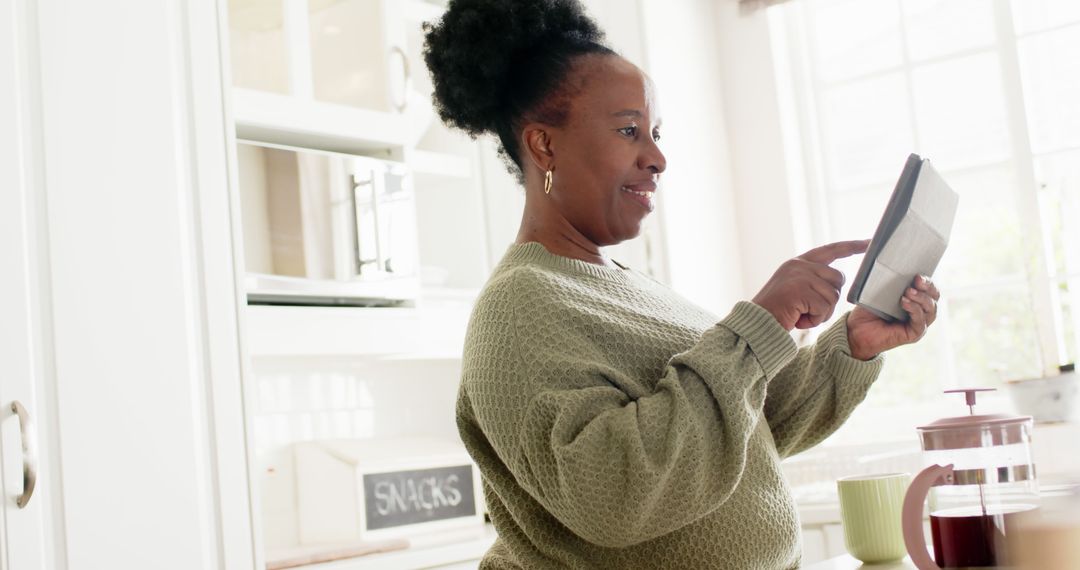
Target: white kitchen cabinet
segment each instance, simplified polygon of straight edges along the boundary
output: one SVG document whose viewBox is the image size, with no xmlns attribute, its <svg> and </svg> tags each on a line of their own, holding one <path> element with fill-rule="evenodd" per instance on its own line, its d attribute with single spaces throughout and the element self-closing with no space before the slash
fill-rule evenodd
<svg viewBox="0 0 1080 570">
<path fill-rule="evenodd" d="M 487 220 L 503 215 L 486 203 L 482 152 L 479 145 L 441 125 L 430 106 L 430 86 L 421 57 L 420 21 L 440 16 L 441 6 L 419 1 L 364 0 L 259 2 L 228 0 L 233 83 L 231 109 L 237 137 L 249 142 L 364 156 L 404 163 L 409 169 L 416 200 L 418 249 L 424 293 L 412 307 L 353 307 L 241 306 L 240 319 L 249 366 L 245 381 L 251 467 L 256 566 L 282 561 L 312 548 L 299 541 L 294 443 L 322 439 L 381 439 L 422 434 L 457 441 L 453 412 L 464 331 L 473 298 L 500 254 L 492 253 Z M 409 549 L 335 562 L 341 568 L 422 568 L 478 559 L 494 539 L 490 527 L 483 538 L 445 540 L 420 536 Z M 262 178 L 258 162 L 239 152 L 236 165 L 243 181 Z M 237 261 L 238 270 L 259 265 L 241 257 Z M 508 213 L 516 224 L 520 211 Z M 510 181 L 504 170 L 499 181 Z M 511 183 L 502 191 L 515 192 Z"/>
<path fill-rule="evenodd" d="M 479 146 L 463 134 L 450 131 L 436 117 L 430 101 L 430 85 L 422 59 L 421 19 L 438 17 L 442 7 L 422 1 L 360 0 L 229 0 L 229 28 L 233 77 L 232 115 L 238 137 L 247 141 L 365 156 L 404 163 L 412 176 L 419 230 L 419 252 L 425 282 L 429 287 L 476 290 L 485 282 L 491 263 L 484 219 L 489 212 L 482 193 Z M 241 156 L 238 167 L 242 173 L 257 168 Z"/>
<path fill-rule="evenodd" d="M 41 431 L 51 416 L 37 390 L 43 366 L 41 295 L 35 286 L 40 265 L 34 233 L 40 220 L 35 218 L 35 180 L 40 173 L 39 117 L 32 108 L 33 92 L 26 78 L 26 52 L 35 40 L 17 25 L 25 16 L 25 7 L 12 0 L 2 0 L 0 4 L 0 20 L 4 27 L 0 32 L 0 194 L 0 263 L 4 268 L 0 286 L 0 378 L 0 569 L 46 568 L 46 521 L 50 498 L 42 467 L 52 467 L 49 458 L 43 463 L 40 453 Z"/>
<path fill-rule="evenodd" d="M 3 506 L 2 566 L 13 570 L 253 568 L 242 413 L 230 212 L 216 8 L 211 3 L 170 1 L 80 3 L 61 0 L 3 0 L 0 51 L 0 262 L 4 269 L 0 287 L 0 420 L 2 428 Z M 22 402 L 37 432 L 37 487 L 25 508 L 16 508 L 13 498 L 23 491 L 18 421 L 9 412 L 12 401 Z"/>
</svg>

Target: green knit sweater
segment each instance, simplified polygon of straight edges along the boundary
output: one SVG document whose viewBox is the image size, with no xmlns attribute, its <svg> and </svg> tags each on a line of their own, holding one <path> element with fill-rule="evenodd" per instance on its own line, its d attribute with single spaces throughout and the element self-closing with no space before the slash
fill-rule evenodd
<svg viewBox="0 0 1080 570">
<path fill-rule="evenodd" d="M 477 300 L 466 339 L 456 419 L 464 442 L 483 474 L 485 497 L 498 538 L 483 560 L 480 568 L 773 569 L 797 567 L 801 556 L 798 513 L 780 468 L 780 460 L 814 445 L 838 428 L 862 399 L 883 366 L 880 358 L 865 362 L 850 358 L 844 318 L 822 334 L 815 347 L 798 350 L 790 336 L 764 308 L 740 301 L 721 321 L 642 273 L 608 268 L 551 254 L 537 242 L 511 246 Z"/>
</svg>

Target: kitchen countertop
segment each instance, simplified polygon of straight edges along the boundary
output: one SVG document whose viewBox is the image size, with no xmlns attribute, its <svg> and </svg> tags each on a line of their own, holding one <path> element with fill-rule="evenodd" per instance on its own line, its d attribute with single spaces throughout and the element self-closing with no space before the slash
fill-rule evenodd
<svg viewBox="0 0 1080 570">
<path fill-rule="evenodd" d="M 916 566 L 906 557 L 901 561 L 877 564 L 865 564 L 847 554 L 840 556 L 804 567 L 804 570 L 912 570 L 916 570 Z"/>
</svg>

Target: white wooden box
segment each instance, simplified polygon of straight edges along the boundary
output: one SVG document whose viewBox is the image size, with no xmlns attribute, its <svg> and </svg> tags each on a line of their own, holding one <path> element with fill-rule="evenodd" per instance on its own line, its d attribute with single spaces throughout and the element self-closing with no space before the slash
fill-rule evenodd
<svg viewBox="0 0 1080 570">
<path fill-rule="evenodd" d="M 483 533 L 484 507 L 479 471 L 460 443 L 431 438 L 411 437 L 374 440 L 330 440 L 296 443 L 295 448 L 299 543 L 306 545 L 398 538 L 410 539 L 434 533 L 474 530 Z"/>
</svg>

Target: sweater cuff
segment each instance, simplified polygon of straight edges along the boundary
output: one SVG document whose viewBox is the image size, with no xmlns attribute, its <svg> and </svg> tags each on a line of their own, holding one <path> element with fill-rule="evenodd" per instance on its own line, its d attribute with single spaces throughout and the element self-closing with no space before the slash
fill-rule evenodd
<svg viewBox="0 0 1080 570">
<path fill-rule="evenodd" d="M 883 368 L 884 356 L 880 354 L 869 360 L 865 361 L 853 358 L 848 341 L 847 313 L 819 336 L 816 342 L 817 350 L 826 355 L 829 368 L 837 380 L 847 383 L 861 383 L 870 384 L 877 378 Z"/>
<path fill-rule="evenodd" d="M 740 301 L 719 324 L 727 328 L 746 341 L 762 368 L 767 379 L 771 379 L 797 355 L 797 345 L 789 334 L 768 311 L 751 302 Z"/>
</svg>

